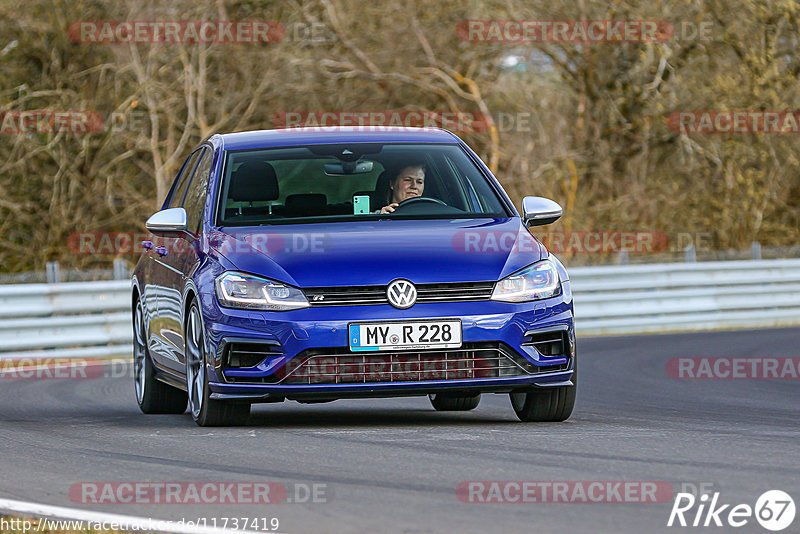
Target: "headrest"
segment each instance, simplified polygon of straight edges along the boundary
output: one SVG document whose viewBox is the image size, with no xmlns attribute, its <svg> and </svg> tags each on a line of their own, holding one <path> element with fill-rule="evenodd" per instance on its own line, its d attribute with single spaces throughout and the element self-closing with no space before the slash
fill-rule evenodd
<svg viewBox="0 0 800 534">
<path fill-rule="evenodd" d="M 278 182 L 274 168 L 268 163 L 255 161 L 243 162 L 232 174 L 229 189 L 229 199 L 236 201 L 268 201 L 277 200 L 279 196 Z"/>
<path fill-rule="evenodd" d="M 381 205 L 377 207 L 383 207 L 390 197 L 389 194 L 389 189 L 392 176 L 390 175 L 390 171 L 387 169 L 382 172 L 377 179 L 374 193 L 373 200 Z"/>
</svg>

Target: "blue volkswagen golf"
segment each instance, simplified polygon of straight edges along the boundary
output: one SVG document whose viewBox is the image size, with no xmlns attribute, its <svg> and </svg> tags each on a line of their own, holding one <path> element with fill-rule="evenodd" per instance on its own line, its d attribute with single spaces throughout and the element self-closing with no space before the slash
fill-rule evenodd
<svg viewBox="0 0 800 534">
<path fill-rule="evenodd" d="M 532 234 L 528 227 L 552 223 L 562 215 L 560 205 L 542 197 L 525 197 L 520 216 L 492 173 L 468 146 L 451 133 L 442 129 L 345 127 L 258 131 L 213 135 L 198 146 L 183 163 L 162 208 L 145 223 L 150 235 L 132 278 L 135 387 L 138 404 L 144 413 L 182 413 L 188 409 L 199 426 L 245 424 L 252 404 L 293 400 L 307 404 L 340 399 L 427 395 L 436 410 L 462 411 L 476 409 L 483 393 L 506 393 L 521 421 L 563 421 L 573 410 L 577 385 L 575 340 L 570 282 L 562 264 Z"/>
</svg>

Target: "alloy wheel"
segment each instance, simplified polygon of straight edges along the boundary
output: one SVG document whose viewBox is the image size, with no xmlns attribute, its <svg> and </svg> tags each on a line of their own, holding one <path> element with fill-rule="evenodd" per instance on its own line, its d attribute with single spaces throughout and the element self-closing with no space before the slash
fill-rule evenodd
<svg viewBox="0 0 800 534">
<path fill-rule="evenodd" d="M 202 326 L 199 309 L 195 306 L 191 306 L 186 331 L 186 346 L 187 386 L 190 409 L 194 419 L 198 419 L 203 408 L 205 377 L 205 358 Z"/>
<path fill-rule="evenodd" d="M 145 370 L 145 362 L 147 342 L 144 328 L 143 311 L 143 307 L 140 300 L 136 306 L 134 317 L 134 345 L 133 349 L 134 377 L 136 395 L 138 403 L 141 405 L 144 399 L 146 383 Z"/>
</svg>

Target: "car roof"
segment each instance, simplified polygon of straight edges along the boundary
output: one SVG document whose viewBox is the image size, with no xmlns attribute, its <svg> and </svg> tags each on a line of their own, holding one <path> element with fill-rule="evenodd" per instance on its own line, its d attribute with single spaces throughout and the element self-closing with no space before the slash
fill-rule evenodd
<svg viewBox="0 0 800 534">
<path fill-rule="evenodd" d="M 316 127 L 260 130 L 221 134 L 224 150 L 237 150 L 321 144 L 357 143 L 367 142 L 372 143 L 459 143 L 459 139 L 449 131 L 437 128 L 385 127 L 354 126 L 356 127 Z"/>
</svg>

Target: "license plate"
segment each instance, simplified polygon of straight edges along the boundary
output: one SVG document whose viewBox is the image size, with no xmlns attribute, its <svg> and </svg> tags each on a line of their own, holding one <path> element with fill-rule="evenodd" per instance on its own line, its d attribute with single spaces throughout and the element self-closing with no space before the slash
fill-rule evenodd
<svg viewBox="0 0 800 534">
<path fill-rule="evenodd" d="M 462 343 L 462 325 L 460 319 L 444 319 L 438 320 L 362 323 L 348 324 L 349 340 L 349 346 L 352 351 L 375 351 L 418 350 L 445 348 L 459 348 Z"/>
</svg>

